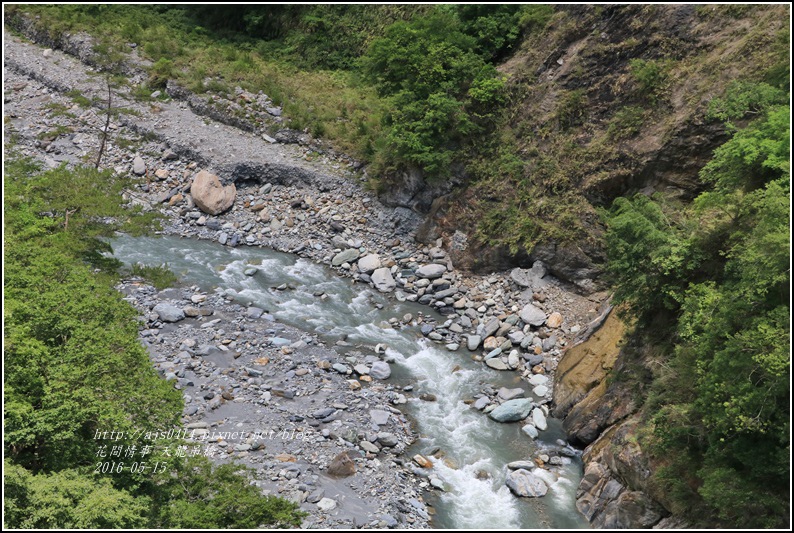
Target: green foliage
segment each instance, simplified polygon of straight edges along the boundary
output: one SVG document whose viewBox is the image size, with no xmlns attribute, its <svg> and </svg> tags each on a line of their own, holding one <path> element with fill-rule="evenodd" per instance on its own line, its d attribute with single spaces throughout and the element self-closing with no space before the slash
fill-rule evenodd
<svg viewBox="0 0 794 533">
<path fill-rule="evenodd" d="M 266 498 L 230 465 L 215 469 L 207 459 L 166 458 L 158 449 L 150 456 L 152 463 L 167 460 L 172 468 L 153 480 L 152 474 L 124 471 L 103 477 L 94 471 L 102 441 L 96 439 L 96 431 L 122 432 L 123 437 L 112 441 L 113 446 L 165 446 L 174 442 L 155 441 L 146 434 L 176 427 L 183 409 L 180 391 L 157 375 L 138 336 L 137 311 L 115 290 L 117 262 L 102 255 L 111 248 L 103 239 L 118 230 L 140 232 L 151 227 L 152 217 L 122 206 L 121 189 L 130 183 L 114 175 L 89 168 L 59 168 L 43 173 L 33 161 L 13 157 L 5 162 L 4 201 L 4 526 L 15 528 L 85 528 L 248 527 L 298 525 L 301 517 L 295 504 L 276 498 Z M 165 280 L 165 273 L 159 269 L 147 269 Z M 185 516 L 201 515 L 203 522 Z"/>
<path fill-rule="evenodd" d="M 166 503 L 158 508 L 160 528 L 240 528 L 251 529 L 265 526 L 274 527 L 295 527 L 300 525 L 301 519 L 307 514 L 299 510 L 298 504 L 281 498 L 261 496 L 259 489 L 249 482 L 245 467 L 228 463 L 214 468 L 205 458 L 193 458 L 175 464 L 159 481 L 158 488 Z"/>
<path fill-rule="evenodd" d="M 166 87 L 167 82 L 174 74 L 174 65 L 172 61 L 163 57 L 157 60 L 152 66 L 149 71 L 148 86 L 153 89 L 162 89 Z"/>
<path fill-rule="evenodd" d="M 557 119 L 560 129 L 566 130 L 575 126 L 582 124 L 587 114 L 587 100 L 585 92 L 582 88 L 563 93 L 557 108 Z"/>
<path fill-rule="evenodd" d="M 546 5 L 488 4 L 461 4 L 454 7 L 461 24 L 461 31 L 475 38 L 477 50 L 488 60 L 499 60 L 512 52 L 523 32 L 535 31 L 544 27 L 553 13 L 553 7 Z"/>
<path fill-rule="evenodd" d="M 63 528 L 96 529 L 142 528 L 148 525 L 148 498 L 135 498 L 129 492 L 114 488 L 110 479 L 89 476 L 71 468 L 50 474 L 33 474 L 7 459 L 4 463 L 4 486 L 6 496 L 4 500 L 5 527 L 25 529 L 40 529 Z"/>
<path fill-rule="evenodd" d="M 707 116 L 711 118 L 715 118 L 727 123 L 730 128 L 735 129 L 731 121 L 758 114 L 771 106 L 785 103 L 788 99 L 786 92 L 781 89 L 765 83 L 758 83 L 743 81 L 735 81 L 727 89 L 725 95 L 721 98 L 716 98 L 710 101 Z"/>
<path fill-rule="evenodd" d="M 615 302 L 629 302 L 633 309 L 646 313 L 659 308 L 673 309 L 679 304 L 680 295 L 677 290 L 682 279 L 686 279 L 699 264 L 701 260 L 697 241 L 690 237 L 694 226 L 691 221 L 682 220 L 677 222 L 664 212 L 660 204 L 642 195 L 637 195 L 633 199 L 621 198 L 616 199 L 609 215 L 609 229 L 606 240 L 610 255 L 609 269 L 618 280 L 615 292 Z"/>
<path fill-rule="evenodd" d="M 740 117 L 754 107 L 760 116 L 714 152 L 713 160 L 702 169 L 701 178 L 711 188 L 699 196 L 689 210 L 641 197 L 616 200 L 607 218 L 610 270 L 617 284 L 616 301 L 627 302 L 646 328 L 661 326 L 653 319 L 661 312 L 673 312 L 678 319 L 667 329 L 674 342 L 673 356 L 656 380 L 645 408 L 652 416 L 651 448 L 662 457 L 673 457 L 668 466 L 656 476 L 656 482 L 671 489 L 668 496 L 695 521 L 719 520 L 733 527 L 783 527 L 788 498 L 790 414 L 789 410 L 790 332 L 789 284 L 790 280 L 790 110 L 768 86 L 734 86 L 720 107 L 723 118 Z M 684 484 L 670 482 L 676 476 L 692 481 Z M 687 487 L 700 486 L 696 493 Z"/>
<path fill-rule="evenodd" d="M 394 153 L 390 154 L 395 165 L 419 166 L 434 178 L 448 175 L 457 150 L 466 137 L 482 130 L 482 125 L 492 117 L 488 107 L 501 101 L 503 85 L 493 66 L 486 63 L 476 51 L 476 40 L 463 32 L 457 19 L 450 13 L 440 11 L 426 17 L 418 18 L 410 23 L 397 22 L 388 28 L 384 37 L 374 41 L 363 61 L 364 71 L 381 96 L 391 98 L 392 107 L 385 120 L 389 128 L 387 140 Z"/>
<path fill-rule="evenodd" d="M 646 112 L 642 107 L 636 106 L 625 106 L 616 112 L 614 116 L 608 125 L 607 134 L 611 139 L 618 140 L 629 138 L 635 136 L 640 132 L 646 116 Z"/>
<path fill-rule="evenodd" d="M 130 272 L 132 276 L 138 276 L 143 278 L 149 282 L 158 289 L 162 290 L 168 287 L 175 285 L 179 278 L 169 268 L 167 264 L 157 266 L 145 265 L 138 263 L 131 266 Z"/>
<path fill-rule="evenodd" d="M 672 64 L 666 60 L 647 60 L 636 58 L 630 61 L 630 71 L 634 79 L 638 86 L 640 93 L 644 95 L 652 101 L 659 97 L 666 86 L 668 79 L 668 74 Z"/>
</svg>

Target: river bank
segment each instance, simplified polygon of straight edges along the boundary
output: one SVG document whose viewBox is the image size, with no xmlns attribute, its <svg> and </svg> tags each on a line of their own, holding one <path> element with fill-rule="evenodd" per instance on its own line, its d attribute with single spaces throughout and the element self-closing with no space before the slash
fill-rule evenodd
<svg viewBox="0 0 794 533">
<path fill-rule="evenodd" d="M 388 326 L 417 328 L 428 344 L 519 379 L 521 393 L 484 388 L 470 398 L 474 408 L 490 413 L 501 403 L 527 397 L 526 443 L 546 427 L 553 373 L 563 352 L 597 315 L 603 294 L 584 298 L 548 275 L 540 264 L 530 269 L 475 277 L 455 270 L 444 247 L 465 246 L 465 241 L 422 245 L 413 239 L 419 220 L 411 211 L 382 206 L 375 195 L 362 189 L 354 163 L 345 163 L 313 144 L 281 144 L 196 115 L 183 100 L 139 102 L 123 100 L 123 107 L 133 110 L 110 121 L 111 140 L 106 150 L 106 164 L 121 174 L 130 173 L 149 178 L 137 189 L 129 192 L 128 201 L 163 210 L 167 218 L 164 234 L 214 241 L 227 249 L 263 247 L 286 251 L 316 263 L 330 265 L 335 271 L 400 303 L 413 302 L 430 306 L 427 316 L 393 317 Z M 417 438 L 396 406 L 402 404 L 408 391 L 364 379 L 387 355 L 372 345 L 360 361 L 346 363 L 320 343 L 317 332 L 292 328 L 236 301 L 234 294 L 213 294 L 196 286 L 158 292 L 131 279 L 122 288 L 147 317 L 141 340 L 153 347 L 153 360 L 161 372 L 186 391 L 186 422 L 196 429 L 231 432 L 234 424 L 277 425 L 316 422 L 323 453 L 307 466 L 293 466 L 304 451 L 295 438 L 260 444 L 248 428 L 242 442 L 223 441 L 236 458 L 257 464 L 266 481 L 262 488 L 284 492 L 306 504 L 319 528 L 349 525 L 424 527 L 430 518 L 419 490 L 444 484 L 425 477 L 401 452 Z M 85 74 L 83 66 L 57 51 L 45 51 L 6 37 L 8 128 L 12 129 L 22 150 L 52 166 L 61 162 L 79 163 L 96 149 L 104 119 L 100 108 L 82 107 L 67 92 L 75 89 L 82 97 L 101 96 L 102 82 Z M 235 183 L 235 200 L 229 210 L 214 217 L 199 210 L 189 194 L 192 181 L 201 169 L 217 173 L 225 183 Z M 333 454 L 356 447 L 356 465 L 373 475 L 355 476 L 353 484 L 332 483 L 341 496 L 322 503 L 318 483 Z M 564 442 L 553 454 L 540 453 L 522 468 L 542 472 L 563 465 Z M 370 430 L 353 435 L 323 434 L 329 415 Z M 164 303 L 192 316 L 169 323 L 154 309 Z M 277 420 L 267 420 L 256 411 L 263 401 L 285 407 Z M 395 502 L 380 505 L 384 498 L 361 499 L 361 495 L 385 488 Z M 273 375 L 265 380 L 253 361 L 273 361 Z M 317 394 L 325 387 L 335 392 L 315 397 L 313 406 L 293 400 Z M 298 391 L 283 387 L 284 379 L 305 381 Z M 372 409 L 388 414 L 386 425 L 373 421 Z M 278 284 L 274 291 L 290 291 L 290 284 Z"/>
</svg>

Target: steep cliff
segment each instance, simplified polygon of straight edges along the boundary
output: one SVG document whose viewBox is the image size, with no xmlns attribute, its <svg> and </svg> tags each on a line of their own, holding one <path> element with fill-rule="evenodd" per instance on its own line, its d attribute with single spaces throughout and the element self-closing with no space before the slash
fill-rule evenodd
<svg viewBox="0 0 794 533">
<path fill-rule="evenodd" d="M 721 123 L 706 118 L 708 103 L 723 93 L 733 80 L 762 79 L 787 52 L 787 16 L 786 6 L 705 6 L 681 5 L 561 6 L 543 31 L 530 34 L 512 57 L 499 67 L 508 80 L 510 96 L 501 127 L 491 136 L 480 139 L 472 154 L 465 183 L 433 205 L 426 235 L 459 243 L 452 256 L 458 266 L 478 270 L 530 265 L 536 259 L 543 259 L 553 274 L 577 283 L 585 292 L 599 288 L 605 258 L 602 227 L 596 209 L 609 205 L 614 198 L 640 191 L 647 194 L 657 192 L 689 201 L 703 189 L 697 173 L 727 136 Z"/>
<path fill-rule="evenodd" d="M 563 426 L 571 441 L 586 448 L 583 456 L 585 472 L 577 493 L 577 508 L 596 528 L 649 528 L 671 515 L 671 507 L 664 496 L 650 480 L 656 463 L 642 447 L 637 436 L 643 426 L 638 412 L 654 359 L 653 352 L 630 336 L 631 331 L 616 314 L 612 312 L 601 328 L 587 340 L 569 349 L 560 361 L 555 377 L 553 414 L 564 419 Z"/>
</svg>

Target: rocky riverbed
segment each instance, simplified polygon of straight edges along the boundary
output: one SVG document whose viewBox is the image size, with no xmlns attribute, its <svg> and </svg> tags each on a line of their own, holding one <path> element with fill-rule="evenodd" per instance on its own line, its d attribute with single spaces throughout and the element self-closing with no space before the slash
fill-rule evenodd
<svg viewBox="0 0 794 533">
<path fill-rule="evenodd" d="M 166 213 L 165 234 L 209 240 L 227 247 L 265 247 L 288 252 L 330 267 L 343 276 L 401 302 L 419 302 L 437 313 L 392 319 L 394 327 L 416 327 L 429 342 L 495 370 L 521 376 L 518 390 L 486 386 L 470 399 L 471 408 L 504 423 L 519 422 L 530 440 L 546 429 L 553 374 L 563 351 L 588 331 L 587 325 L 599 315 L 605 294 L 582 296 L 547 274 L 543 264 L 479 277 L 456 270 L 441 241 L 425 246 L 414 239 L 420 216 L 406 209 L 385 207 L 364 185 L 358 163 L 324 148 L 321 142 L 286 130 L 275 136 L 198 114 L 186 91 L 170 89 L 171 98 L 136 101 L 119 89 L 113 104 L 126 110 L 111 119 L 102 167 L 142 177 L 140 185 L 126 193 L 129 202 Z M 444 489 L 442 483 L 416 473 L 434 460 L 402 453 L 417 437 L 399 406 L 410 392 L 390 383 L 387 355 L 374 346 L 348 360 L 315 334 L 278 323 L 266 310 L 237 304 L 233 295 L 209 293 L 196 286 L 158 291 L 132 278 L 119 287 L 145 317 L 141 337 L 159 371 L 185 392 L 185 424 L 202 435 L 220 434 L 217 457 L 234 459 L 255 466 L 262 488 L 297 500 L 311 513 L 307 526 L 427 527 L 431 511 L 423 501 L 424 490 Z M 22 154 L 36 157 L 49 166 L 84 163 L 96 157 L 105 122 L 102 106 L 104 82 L 79 61 L 61 52 L 41 48 L 5 34 L 5 131 Z M 520 496 L 542 496 L 546 473 L 575 452 L 563 442 L 554 451 L 542 450 L 508 476 L 508 487 Z M 335 467 L 359 472 L 347 478 L 327 475 Z M 259 429 L 292 438 L 264 438 Z M 263 102 L 262 94 L 237 100 Z M 273 123 L 280 124 L 280 111 L 272 110 Z M 221 102 L 212 111 L 224 118 Z"/>
</svg>

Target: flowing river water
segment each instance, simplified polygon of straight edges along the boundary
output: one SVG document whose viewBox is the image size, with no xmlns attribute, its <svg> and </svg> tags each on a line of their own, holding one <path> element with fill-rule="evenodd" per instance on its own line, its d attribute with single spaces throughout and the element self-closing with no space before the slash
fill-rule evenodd
<svg viewBox="0 0 794 533">
<path fill-rule="evenodd" d="M 417 328 L 393 329 L 382 325 L 391 318 L 421 311 L 426 315 L 434 313 L 429 307 L 389 298 L 349 279 L 340 277 L 328 268 L 293 255 L 255 247 L 231 248 L 212 242 L 168 236 L 157 238 L 120 236 L 112 242 L 115 257 L 126 263 L 152 265 L 167 263 L 185 285 L 199 285 L 204 290 L 233 291 L 236 300 L 266 309 L 279 321 L 318 335 L 331 344 L 346 334 L 350 342 L 389 345 L 388 352 L 395 360 L 392 381 L 414 385 L 416 393 L 428 393 L 437 396 L 436 402 L 409 401 L 405 411 L 415 422 L 421 437 L 411 448 L 410 453 L 426 453 L 437 447 L 446 453 L 444 460 L 435 460 L 434 472 L 446 483 L 447 492 L 434 491 L 429 501 L 437 508 L 433 526 L 441 528 L 587 528 L 587 523 L 575 507 L 575 494 L 581 475 L 581 464 L 578 458 L 553 473 L 536 469 L 551 487 L 546 497 L 534 499 L 515 498 L 504 484 L 508 462 L 528 459 L 541 448 L 556 446 L 555 441 L 564 437 L 559 420 L 549 419 L 549 427 L 535 442 L 521 432 L 521 424 L 499 424 L 463 402 L 490 384 L 497 388 L 521 386 L 520 378 L 514 372 L 498 372 L 472 360 L 464 347 L 456 353 L 425 340 Z M 244 270 L 252 266 L 259 270 L 256 276 L 245 276 Z M 294 290 L 278 291 L 273 288 L 288 283 Z M 315 296 L 319 291 L 330 296 L 324 300 Z M 440 315 L 433 315 L 440 323 L 446 320 Z"/>
</svg>

